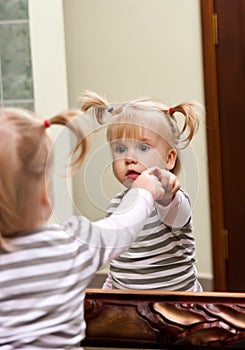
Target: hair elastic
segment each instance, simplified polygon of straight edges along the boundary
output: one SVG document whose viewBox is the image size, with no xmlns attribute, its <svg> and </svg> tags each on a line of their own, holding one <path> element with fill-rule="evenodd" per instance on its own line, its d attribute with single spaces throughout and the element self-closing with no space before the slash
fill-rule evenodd
<svg viewBox="0 0 245 350">
<path fill-rule="evenodd" d="M 112 113 L 114 108 L 113 107 L 109 107 L 107 111 L 110 113 Z"/>
<path fill-rule="evenodd" d="M 173 107 L 170 107 L 169 110 L 169 114 L 172 115 L 173 115 L 174 111 Z"/>
<path fill-rule="evenodd" d="M 43 124 L 45 128 L 49 128 L 51 124 L 49 120 L 45 120 L 44 119 Z"/>
</svg>

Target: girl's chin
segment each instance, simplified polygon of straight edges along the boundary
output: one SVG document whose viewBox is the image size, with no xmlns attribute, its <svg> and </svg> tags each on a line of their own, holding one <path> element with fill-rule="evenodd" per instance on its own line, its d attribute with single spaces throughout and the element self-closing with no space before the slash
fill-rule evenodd
<svg viewBox="0 0 245 350">
<path fill-rule="evenodd" d="M 130 189 L 134 181 L 135 180 L 130 179 L 126 179 L 128 180 L 124 181 L 123 185 L 127 188 L 129 188 Z"/>
</svg>

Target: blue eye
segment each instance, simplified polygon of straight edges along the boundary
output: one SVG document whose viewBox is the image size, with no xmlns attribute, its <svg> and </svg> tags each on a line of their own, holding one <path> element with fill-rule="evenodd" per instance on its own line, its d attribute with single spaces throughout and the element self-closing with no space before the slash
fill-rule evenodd
<svg viewBox="0 0 245 350">
<path fill-rule="evenodd" d="M 147 145 L 145 144 L 141 144 L 143 145 L 140 145 L 139 149 L 143 152 L 145 152 L 149 150 L 151 148 Z"/>
<path fill-rule="evenodd" d="M 126 151 L 126 147 L 125 147 L 121 145 L 116 147 L 116 152 L 119 153 L 124 153 Z"/>
</svg>

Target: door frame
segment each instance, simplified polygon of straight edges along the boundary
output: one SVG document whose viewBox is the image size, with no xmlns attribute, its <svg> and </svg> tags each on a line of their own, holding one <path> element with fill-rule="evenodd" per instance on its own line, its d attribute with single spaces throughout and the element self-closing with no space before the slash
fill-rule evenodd
<svg viewBox="0 0 245 350">
<path fill-rule="evenodd" d="M 226 254 L 227 250 L 225 237 L 224 222 L 224 217 L 222 175 L 221 141 L 219 117 L 218 90 L 216 63 L 216 52 L 215 48 L 216 44 L 217 28 L 214 22 L 215 19 L 214 0 L 200 0 L 202 31 L 203 65 L 205 101 L 206 114 L 208 162 L 209 189 L 210 195 L 211 225 L 212 259 L 213 265 L 214 287 L 215 291 L 227 291 L 226 264 Z"/>
</svg>

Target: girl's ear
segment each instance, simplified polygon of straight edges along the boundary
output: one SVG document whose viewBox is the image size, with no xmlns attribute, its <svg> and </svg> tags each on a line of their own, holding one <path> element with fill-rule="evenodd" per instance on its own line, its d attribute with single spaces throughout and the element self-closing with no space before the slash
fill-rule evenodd
<svg viewBox="0 0 245 350">
<path fill-rule="evenodd" d="M 41 198 L 41 203 L 45 206 L 49 205 L 49 201 L 46 187 L 45 182 L 44 183 L 42 187 Z"/>
<path fill-rule="evenodd" d="M 47 183 L 44 181 L 43 180 L 41 191 L 41 195 L 40 199 L 41 203 L 41 207 L 40 212 L 41 218 L 43 221 L 47 221 L 49 218 L 52 212 L 52 210 L 53 204 L 54 204 L 52 183 Z"/>
<path fill-rule="evenodd" d="M 53 203 L 53 185 L 51 180 L 43 178 L 41 192 L 41 201 L 42 205 L 47 206 L 51 206 Z"/>
<path fill-rule="evenodd" d="M 166 165 L 166 169 L 168 170 L 172 170 L 174 168 L 176 161 L 177 157 L 177 153 L 175 149 L 170 149 L 168 153 L 167 161 Z"/>
</svg>

